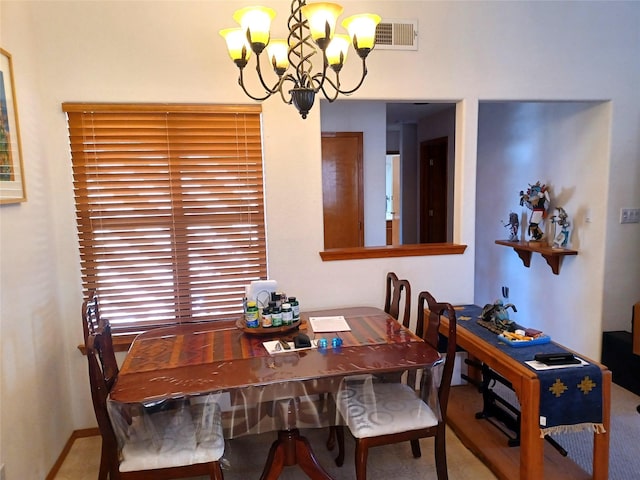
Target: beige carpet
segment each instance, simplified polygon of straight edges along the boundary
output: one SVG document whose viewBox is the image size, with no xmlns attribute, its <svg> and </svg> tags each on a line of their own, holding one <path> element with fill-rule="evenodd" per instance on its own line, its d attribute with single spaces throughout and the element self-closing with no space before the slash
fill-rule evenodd
<svg viewBox="0 0 640 480">
<path fill-rule="evenodd" d="M 413 459 L 409 443 L 374 448 L 370 452 L 368 467 L 368 477 L 373 480 L 378 479 L 408 480 L 423 479 L 435 479 L 436 475 L 433 454 L 433 439 L 423 439 L 421 443 L 423 456 L 419 459 Z M 246 480 L 259 478 L 270 446 L 275 437 L 275 433 L 237 438 L 227 442 L 223 465 L 225 480 Z M 54 480 L 96 480 L 97 476 L 101 446 L 100 437 L 89 437 L 76 440 L 70 453 Z M 452 431 L 447 430 L 447 452 L 449 476 L 450 480 L 495 480 L 495 476 L 469 451 L 464 447 Z M 326 429 L 303 431 L 309 439 L 321 464 L 337 480 L 355 479 L 355 470 L 353 464 L 353 441 L 346 437 L 347 455 L 344 466 L 340 469 L 334 465 L 332 452 L 327 451 L 324 445 L 326 437 Z M 281 476 L 281 480 L 295 480 L 308 478 L 296 467 L 287 467 Z"/>
</svg>

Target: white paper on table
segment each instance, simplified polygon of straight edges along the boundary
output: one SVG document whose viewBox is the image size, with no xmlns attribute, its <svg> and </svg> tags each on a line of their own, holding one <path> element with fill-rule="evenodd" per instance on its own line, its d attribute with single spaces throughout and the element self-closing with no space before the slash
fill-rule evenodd
<svg viewBox="0 0 640 480">
<path fill-rule="evenodd" d="M 548 370 L 564 368 L 578 367 L 582 366 L 589 365 L 589 363 L 580 358 L 576 357 L 580 361 L 580 365 L 576 363 L 572 364 L 548 365 L 541 362 L 535 360 L 523 362 L 531 367 L 536 370 Z"/>
<path fill-rule="evenodd" d="M 289 353 L 297 351 L 308 350 L 308 349 L 317 348 L 317 340 L 311 340 L 311 347 L 307 347 L 295 348 L 294 342 L 287 342 L 291 349 L 285 349 L 280 345 L 279 347 L 280 342 L 278 339 L 273 341 L 267 341 L 263 342 L 263 345 L 269 354 L 271 355 L 283 353 Z"/>
<path fill-rule="evenodd" d="M 309 317 L 309 322 L 314 333 L 321 333 L 345 331 L 350 331 L 351 329 L 343 316 L 328 316 L 326 317 Z"/>
</svg>

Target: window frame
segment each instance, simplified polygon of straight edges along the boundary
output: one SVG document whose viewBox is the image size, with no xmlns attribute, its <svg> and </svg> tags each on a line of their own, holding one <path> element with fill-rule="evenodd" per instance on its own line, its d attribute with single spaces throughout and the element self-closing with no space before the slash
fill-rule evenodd
<svg viewBox="0 0 640 480">
<path fill-rule="evenodd" d="M 132 104 L 108 103 L 62 103 L 62 109 L 67 114 L 74 179 L 74 193 L 80 249 L 83 293 L 96 288 L 100 294 L 101 314 L 109 319 L 117 342 L 127 344 L 133 336 L 148 329 L 195 321 L 230 321 L 243 313 L 244 286 L 252 281 L 268 279 L 261 107 L 257 105 Z M 126 238 L 132 253 L 128 259 L 118 241 Z M 119 258 L 107 260 L 109 249 Z M 125 225 L 128 218 L 135 218 L 130 229 Z M 110 167 L 114 179 L 106 182 Z M 132 288 L 117 284 L 131 281 Z M 80 124 L 91 117 L 93 124 Z M 113 280 L 108 280 L 108 272 L 114 273 Z M 166 118 L 164 131 L 161 118 Z"/>
</svg>

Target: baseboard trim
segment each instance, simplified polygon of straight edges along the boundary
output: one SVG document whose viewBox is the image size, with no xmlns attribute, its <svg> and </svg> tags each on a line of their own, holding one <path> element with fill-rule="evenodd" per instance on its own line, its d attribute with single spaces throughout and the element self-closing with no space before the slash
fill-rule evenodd
<svg viewBox="0 0 640 480">
<path fill-rule="evenodd" d="M 45 480 L 53 480 L 60 469 L 71 449 L 75 440 L 79 438 L 82 438 L 100 435 L 98 427 L 90 428 L 78 430 L 74 430 L 71 434 L 58 458 L 47 476 Z"/>
</svg>

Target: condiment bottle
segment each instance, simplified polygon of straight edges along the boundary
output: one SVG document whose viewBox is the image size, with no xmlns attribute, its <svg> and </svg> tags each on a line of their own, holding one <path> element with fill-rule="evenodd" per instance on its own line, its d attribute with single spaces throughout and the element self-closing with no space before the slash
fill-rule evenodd
<svg viewBox="0 0 640 480">
<path fill-rule="evenodd" d="M 291 305 L 288 303 L 283 303 L 282 306 L 282 323 L 285 327 L 286 326 L 292 325 L 293 321 L 293 311 Z"/>
<path fill-rule="evenodd" d="M 259 310 L 257 306 L 255 301 L 249 301 L 246 308 L 245 315 L 246 328 L 255 328 L 259 327 Z"/>
<path fill-rule="evenodd" d="M 281 327 L 283 323 L 283 318 L 281 310 L 279 307 L 275 307 L 272 311 L 272 327 Z"/>
<path fill-rule="evenodd" d="M 297 297 L 288 297 L 288 302 L 291 306 L 293 313 L 293 320 L 294 322 L 299 320 L 300 318 L 300 310 L 299 303 L 296 298 Z"/>
<path fill-rule="evenodd" d="M 268 328 L 272 326 L 272 316 L 271 309 L 268 307 L 264 307 L 262 315 L 261 324 L 263 328 Z"/>
</svg>

